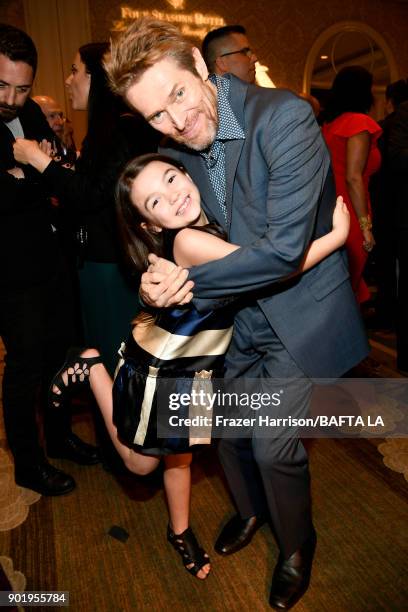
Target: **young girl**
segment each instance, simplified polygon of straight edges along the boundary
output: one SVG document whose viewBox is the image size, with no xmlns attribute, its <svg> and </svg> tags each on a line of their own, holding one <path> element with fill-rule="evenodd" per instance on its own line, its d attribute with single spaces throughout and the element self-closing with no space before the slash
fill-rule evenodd
<svg viewBox="0 0 408 612">
<path fill-rule="evenodd" d="M 162 457 L 164 462 L 164 484 L 169 510 L 168 540 L 181 555 L 186 569 L 199 579 L 205 579 L 210 571 L 209 557 L 199 545 L 189 525 L 190 489 L 191 438 L 170 437 L 161 439 L 157 434 L 158 385 L 163 384 L 166 390 L 189 391 L 195 383 L 222 374 L 222 362 L 232 334 L 232 314 L 225 309 L 200 315 L 193 306 L 163 309 L 156 318 L 139 316 L 125 347 L 120 348 L 122 355 L 114 385 L 96 350 L 89 349 L 70 354 L 51 386 L 50 401 L 58 408 L 72 387 L 89 381 L 114 444 L 129 470 L 138 474 L 148 474 L 156 468 Z M 136 270 L 144 270 L 148 266 L 147 257 L 150 252 L 163 256 L 171 256 L 179 266 L 189 267 L 224 257 L 239 247 L 225 241 L 219 228 L 209 225 L 201 208 L 199 192 L 182 165 L 168 157 L 158 154 L 148 154 L 129 161 L 119 180 L 116 194 L 120 228 L 127 257 Z M 299 273 L 310 268 L 346 242 L 349 225 L 349 216 L 342 198 L 338 198 L 334 212 L 332 231 L 310 244 Z"/>
</svg>

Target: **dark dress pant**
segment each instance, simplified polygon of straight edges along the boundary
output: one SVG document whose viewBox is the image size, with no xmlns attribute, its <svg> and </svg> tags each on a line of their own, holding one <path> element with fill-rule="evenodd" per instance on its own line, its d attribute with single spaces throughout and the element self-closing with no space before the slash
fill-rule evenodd
<svg viewBox="0 0 408 612">
<path fill-rule="evenodd" d="M 37 404 L 44 409 L 44 432 L 47 440 L 60 440 L 70 432 L 70 412 L 69 407 L 51 410 L 47 406 L 46 396 L 51 379 L 63 363 L 67 349 L 74 341 L 73 305 L 72 288 L 67 274 L 61 265 L 58 271 L 42 282 L 22 288 L 12 288 L 2 287 L 0 298 L 0 333 L 6 349 L 5 366 L 3 382 L 3 402 L 5 429 L 9 446 L 14 456 L 15 464 L 23 468 L 42 461 L 45 457 L 39 441 L 39 430 L 36 410 Z"/>
<path fill-rule="evenodd" d="M 408 228 L 401 228 L 398 232 L 397 246 L 398 266 L 398 282 L 397 305 L 397 323 L 396 327 L 397 345 L 397 363 L 399 368 L 408 372 Z"/>
<path fill-rule="evenodd" d="M 270 515 L 279 547 L 285 557 L 290 556 L 313 532 L 311 511 L 310 482 L 307 453 L 296 433 L 284 426 L 269 430 L 255 425 L 248 438 L 222 439 L 219 445 L 220 459 L 239 513 L 244 519 L 254 515 Z M 226 359 L 226 379 L 244 377 L 248 379 L 259 379 L 258 391 L 271 394 L 284 387 L 280 407 L 269 406 L 264 414 L 273 417 L 307 417 L 312 385 L 295 363 L 278 338 L 258 306 L 251 306 L 240 311 L 234 322 L 234 335 Z"/>
</svg>

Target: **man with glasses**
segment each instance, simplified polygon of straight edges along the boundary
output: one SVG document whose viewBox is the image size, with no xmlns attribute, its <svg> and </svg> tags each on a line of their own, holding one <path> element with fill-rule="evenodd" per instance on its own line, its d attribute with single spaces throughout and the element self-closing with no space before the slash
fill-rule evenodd
<svg viewBox="0 0 408 612">
<path fill-rule="evenodd" d="M 240 25 L 230 25 L 210 31 L 203 40 L 202 51 L 205 61 L 210 72 L 221 76 L 227 73 L 231 73 L 242 80 L 254 84 L 255 80 L 257 56 L 251 47 L 244 27 Z"/>
</svg>

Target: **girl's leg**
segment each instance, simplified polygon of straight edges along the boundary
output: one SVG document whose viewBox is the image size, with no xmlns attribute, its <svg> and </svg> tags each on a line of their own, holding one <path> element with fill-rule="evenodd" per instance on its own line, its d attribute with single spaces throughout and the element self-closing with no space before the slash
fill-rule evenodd
<svg viewBox="0 0 408 612">
<path fill-rule="evenodd" d="M 189 523 L 191 485 L 191 475 L 190 466 L 192 458 L 191 452 L 187 454 L 180 454 L 168 455 L 164 457 L 164 486 L 166 494 L 169 511 L 170 524 L 173 530 L 177 535 L 188 529 Z"/>
<path fill-rule="evenodd" d="M 189 524 L 191 486 L 191 475 L 190 466 L 192 458 L 191 452 L 187 454 L 182 454 L 168 455 L 164 457 L 164 486 L 166 494 L 169 512 L 170 526 L 175 535 L 180 535 L 188 529 Z M 201 579 L 205 579 L 210 571 L 210 564 L 206 563 L 198 572 L 196 576 Z M 185 566 L 189 569 L 194 566 L 194 562 Z"/>
<path fill-rule="evenodd" d="M 96 363 L 89 368 L 89 383 L 97 403 L 100 409 L 108 432 L 117 451 L 129 470 L 139 475 L 146 475 L 153 471 L 159 464 L 160 458 L 153 456 L 144 455 L 136 452 L 119 441 L 117 434 L 117 430 L 112 421 L 113 408 L 112 391 L 113 383 L 111 378 L 103 363 Z M 90 358 L 97 357 L 101 354 L 95 349 L 87 349 L 81 353 L 81 358 Z M 65 372 L 62 376 L 66 385 L 67 377 Z M 55 387 L 54 391 L 58 391 Z"/>
</svg>

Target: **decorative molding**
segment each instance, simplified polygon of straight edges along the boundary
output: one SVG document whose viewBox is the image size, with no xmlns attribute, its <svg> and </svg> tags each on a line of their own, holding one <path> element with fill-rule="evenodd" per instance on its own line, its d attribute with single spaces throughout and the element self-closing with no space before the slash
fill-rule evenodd
<svg viewBox="0 0 408 612">
<path fill-rule="evenodd" d="M 310 87 L 313 70 L 318 54 L 325 43 L 334 35 L 341 32 L 361 32 L 372 38 L 383 51 L 390 69 L 391 82 L 396 81 L 399 77 L 399 71 L 393 53 L 382 35 L 378 33 L 375 29 L 365 23 L 357 21 L 341 21 L 324 30 L 318 37 L 313 44 L 308 54 L 304 70 L 303 83 L 303 91 L 310 93 Z"/>
</svg>

